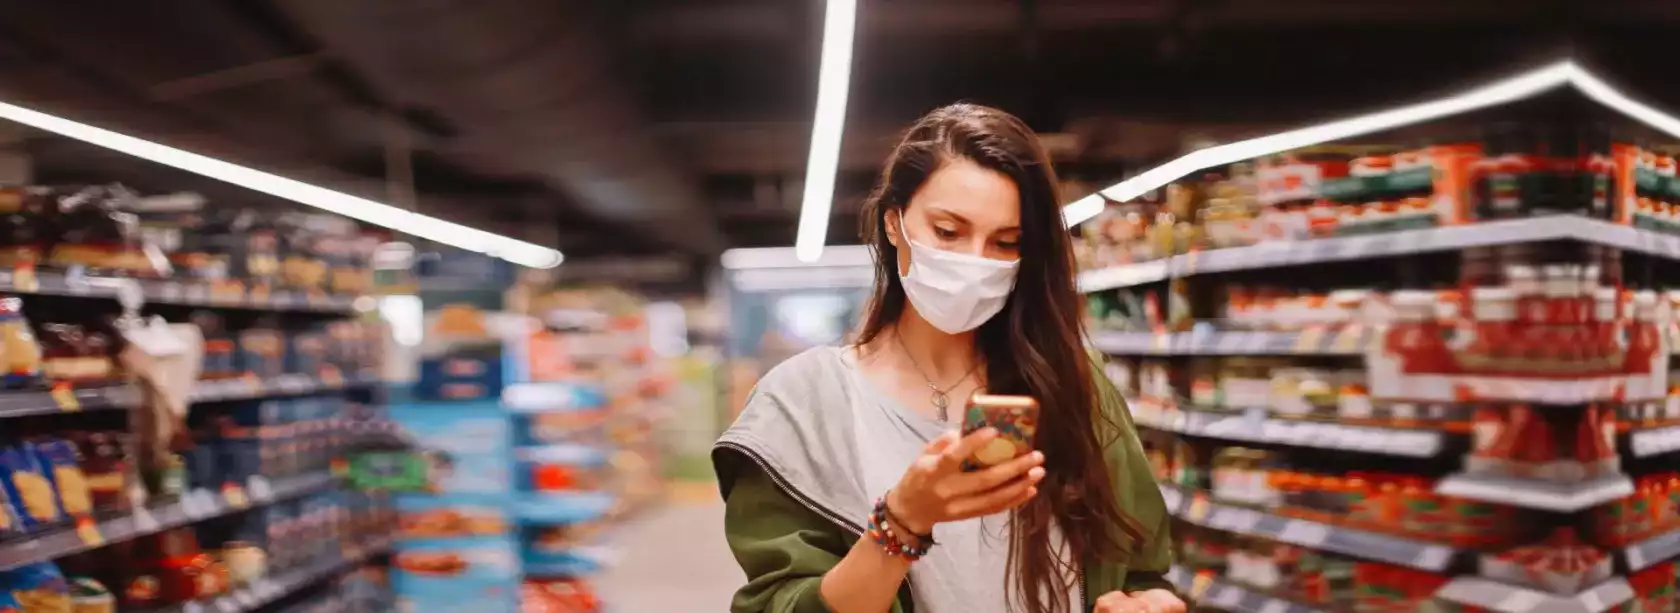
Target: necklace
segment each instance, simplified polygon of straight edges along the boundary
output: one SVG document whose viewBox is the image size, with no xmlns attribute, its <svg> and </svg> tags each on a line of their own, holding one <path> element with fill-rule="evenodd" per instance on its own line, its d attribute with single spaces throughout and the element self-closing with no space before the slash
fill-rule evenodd
<svg viewBox="0 0 1680 613">
<path fill-rule="evenodd" d="M 895 329 L 894 334 L 895 340 L 918 373 L 923 377 L 926 385 L 931 391 L 930 403 L 937 410 L 939 422 L 948 422 L 949 392 L 959 386 L 977 371 L 980 365 L 978 361 L 970 370 L 949 386 L 942 388 L 929 376 L 916 359 L 903 343 L 902 337 Z"/>
</svg>

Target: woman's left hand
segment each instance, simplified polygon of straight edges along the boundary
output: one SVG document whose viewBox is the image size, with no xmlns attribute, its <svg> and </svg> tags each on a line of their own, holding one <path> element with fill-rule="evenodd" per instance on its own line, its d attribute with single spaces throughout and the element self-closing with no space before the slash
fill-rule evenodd
<svg viewBox="0 0 1680 613">
<path fill-rule="evenodd" d="M 1135 592 L 1129 594 L 1117 591 L 1109 593 L 1099 598 L 1094 609 L 1095 613 L 1187 613 L 1187 605 L 1170 591 L 1158 589 Z"/>
</svg>

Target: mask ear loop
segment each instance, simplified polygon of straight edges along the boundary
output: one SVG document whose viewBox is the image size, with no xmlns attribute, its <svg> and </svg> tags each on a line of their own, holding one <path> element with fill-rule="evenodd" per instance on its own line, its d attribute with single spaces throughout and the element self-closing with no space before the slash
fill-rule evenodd
<svg viewBox="0 0 1680 613">
<path fill-rule="evenodd" d="M 913 258 L 913 251 L 909 249 L 909 240 L 903 224 L 903 209 L 901 207 L 892 209 L 883 214 L 883 221 L 887 226 L 885 230 L 889 236 L 889 244 L 893 244 L 890 238 L 892 234 L 892 219 L 887 215 L 896 215 L 898 243 L 893 245 L 895 250 L 893 266 L 900 278 L 908 276 L 910 267 L 906 265 L 904 270 L 900 270 L 898 262 L 898 251 L 904 251 L 908 257 Z"/>
</svg>

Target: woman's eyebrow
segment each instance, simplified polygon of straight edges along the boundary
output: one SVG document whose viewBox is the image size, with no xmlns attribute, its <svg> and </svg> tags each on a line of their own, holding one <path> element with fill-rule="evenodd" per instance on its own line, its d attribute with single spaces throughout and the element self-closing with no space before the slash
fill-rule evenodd
<svg viewBox="0 0 1680 613">
<path fill-rule="evenodd" d="M 959 223 L 972 226 L 972 222 L 966 217 L 952 210 L 936 205 L 929 205 L 930 213 L 935 213 L 944 215 Z"/>
</svg>

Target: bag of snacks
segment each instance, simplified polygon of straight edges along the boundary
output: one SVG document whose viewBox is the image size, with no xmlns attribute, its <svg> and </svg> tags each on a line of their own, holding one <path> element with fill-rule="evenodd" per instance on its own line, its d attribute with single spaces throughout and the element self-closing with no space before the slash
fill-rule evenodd
<svg viewBox="0 0 1680 613">
<path fill-rule="evenodd" d="M 60 503 L 60 510 L 71 516 L 87 516 L 93 512 L 93 503 L 88 481 L 80 466 L 81 459 L 77 448 L 67 441 L 59 439 L 47 439 L 33 442 L 31 446 L 44 473 L 52 485 Z"/>
<path fill-rule="evenodd" d="M 8 495 L 16 502 L 21 522 L 26 530 L 45 524 L 55 523 L 63 519 L 63 514 L 52 482 L 38 459 L 27 447 L 20 446 L 0 450 L 0 479 Z"/>
<path fill-rule="evenodd" d="M 23 613 L 71 613 L 71 602 L 69 585 L 59 568 L 53 562 L 39 562 L 0 572 L 0 611 L 17 611 Z"/>
</svg>

